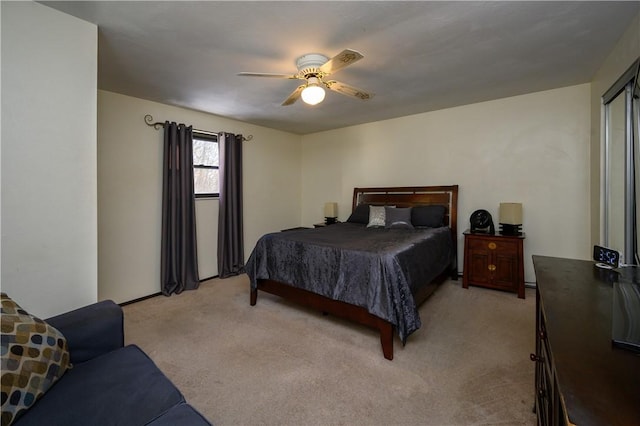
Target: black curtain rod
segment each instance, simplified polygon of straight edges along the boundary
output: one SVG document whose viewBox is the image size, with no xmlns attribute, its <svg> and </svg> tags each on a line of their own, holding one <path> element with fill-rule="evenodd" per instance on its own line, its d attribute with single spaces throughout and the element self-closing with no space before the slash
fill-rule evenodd
<svg viewBox="0 0 640 426">
<path fill-rule="evenodd" d="M 153 127 L 157 130 L 165 126 L 163 122 L 155 122 L 151 115 L 147 114 L 144 118 L 145 123 L 149 126 Z M 219 134 L 214 132 L 204 130 L 194 129 L 193 128 L 193 132 L 212 136 L 216 136 Z M 250 141 L 253 139 L 253 135 L 248 135 L 247 137 L 243 136 L 243 141 Z"/>
</svg>

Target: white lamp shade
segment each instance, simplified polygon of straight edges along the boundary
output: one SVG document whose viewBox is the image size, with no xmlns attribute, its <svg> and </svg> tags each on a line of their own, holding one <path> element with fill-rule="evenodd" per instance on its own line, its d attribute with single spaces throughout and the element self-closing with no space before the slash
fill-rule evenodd
<svg viewBox="0 0 640 426">
<path fill-rule="evenodd" d="M 302 100 L 306 103 L 311 105 L 315 105 L 323 101 L 325 97 L 325 92 L 323 88 L 319 86 L 315 85 L 310 85 L 304 89 L 301 94 Z"/>
<path fill-rule="evenodd" d="M 314 77 L 309 77 L 307 87 L 305 87 L 301 93 L 302 100 L 306 103 L 310 105 L 315 105 L 323 101 L 325 97 L 325 91 L 323 87 L 321 87 L 319 78 Z"/>
<path fill-rule="evenodd" d="M 523 219 L 523 214 L 522 203 L 500 203 L 499 216 L 499 223 L 503 224 L 514 225 L 522 225 Z"/>
<path fill-rule="evenodd" d="M 324 217 L 332 218 L 336 218 L 337 216 L 337 203 L 335 202 L 326 202 L 324 206 Z"/>
</svg>

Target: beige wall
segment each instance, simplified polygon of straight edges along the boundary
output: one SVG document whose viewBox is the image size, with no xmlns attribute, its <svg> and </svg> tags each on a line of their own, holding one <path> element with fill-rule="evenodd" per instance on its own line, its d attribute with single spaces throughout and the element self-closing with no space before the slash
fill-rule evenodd
<svg viewBox="0 0 640 426">
<path fill-rule="evenodd" d="M 47 317 L 94 302 L 97 298 L 96 143 L 96 116 L 97 26 L 33 2 L 1 2 L 2 13 L 2 214 L 2 288 L 27 310 L 39 316 Z"/>
<path fill-rule="evenodd" d="M 581 258 L 589 258 L 589 137 L 590 121 L 589 108 L 590 86 L 586 84 L 356 126 L 304 136 L 302 147 L 302 223 L 307 226 L 322 219 L 322 206 L 325 201 L 337 201 L 339 205 L 339 219 L 346 220 L 350 212 L 353 187 L 361 186 L 442 185 L 459 184 L 459 270 L 462 270 L 463 230 L 468 227 L 470 214 L 477 209 L 486 209 L 492 214 L 496 224 L 499 202 L 522 202 L 524 207 L 525 255 L 525 280 L 535 282 L 531 254 Z"/>
<path fill-rule="evenodd" d="M 98 256 L 99 284 L 99 299 L 112 299 L 123 302 L 160 292 L 160 249 L 162 162 L 162 130 L 155 130 L 144 123 L 144 115 L 151 114 L 155 121 L 174 121 L 189 124 L 197 129 L 252 134 L 253 140 L 243 144 L 244 164 L 244 235 L 246 259 L 261 234 L 300 225 L 300 136 L 294 135 L 191 110 L 161 104 L 105 91 L 98 91 L 98 224 L 99 246 Z M 199 269 L 201 278 L 217 275 L 217 200 L 198 200 L 196 203 Z"/>
<path fill-rule="evenodd" d="M 604 149 L 604 108 L 602 104 L 602 96 L 640 55 L 640 14 L 638 14 L 600 68 L 592 80 L 591 97 L 591 120 L 590 151 L 591 155 L 590 168 L 590 176 L 591 244 L 597 244 L 601 242 L 602 232 L 602 201 L 600 195 L 603 190 L 603 175 L 604 165 L 602 161 Z"/>
</svg>

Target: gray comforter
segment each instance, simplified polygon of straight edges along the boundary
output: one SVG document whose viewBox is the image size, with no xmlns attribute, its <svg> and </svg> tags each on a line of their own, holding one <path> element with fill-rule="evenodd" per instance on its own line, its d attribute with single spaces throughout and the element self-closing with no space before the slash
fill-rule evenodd
<svg viewBox="0 0 640 426">
<path fill-rule="evenodd" d="M 446 227 L 413 230 L 399 229 L 367 228 L 363 224 L 339 223 L 327 227 L 266 234 L 257 243 L 246 265 L 246 270 L 253 289 L 257 288 L 257 279 L 269 279 L 307 290 L 326 297 L 366 308 L 368 312 L 390 322 L 395 326 L 401 340 L 404 344 L 408 336 L 420 327 L 421 323 L 413 296 L 419 287 L 428 283 L 450 266 L 453 254 L 450 230 Z"/>
</svg>

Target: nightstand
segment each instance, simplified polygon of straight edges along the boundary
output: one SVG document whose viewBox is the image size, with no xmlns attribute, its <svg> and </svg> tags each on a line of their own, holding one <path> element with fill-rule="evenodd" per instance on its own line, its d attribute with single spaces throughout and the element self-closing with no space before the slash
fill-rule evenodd
<svg viewBox="0 0 640 426">
<path fill-rule="evenodd" d="M 468 230 L 464 232 L 465 239 L 464 252 L 463 289 L 470 285 L 509 291 L 517 293 L 519 298 L 525 298 L 524 285 L 523 242 L 526 234 L 516 236 L 495 234 L 472 233 Z"/>
<path fill-rule="evenodd" d="M 338 223 L 342 223 L 338 221 L 331 223 L 328 224 L 324 222 L 322 223 L 317 223 L 313 225 L 315 228 L 319 228 L 324 227 Z"/>
</svg>

